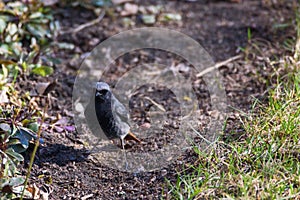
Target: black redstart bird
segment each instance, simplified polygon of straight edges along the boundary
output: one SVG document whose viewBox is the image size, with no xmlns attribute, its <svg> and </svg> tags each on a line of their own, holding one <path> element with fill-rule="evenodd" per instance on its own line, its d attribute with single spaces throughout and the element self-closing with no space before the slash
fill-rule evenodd
<svg viewBox="0 0 300 200">
<path fill-rule="evenodd" d="M 96 116 L 99 124 L 104 133 L 108 139 L 113 139 L 120 138 L 122 147 L 124 149 L 125 144 L 125 140 L 133 140 L 139 143 L 142 142 L 130 131 L 129 120 L 129 114 L 124 105 L 120 103 L 118 99 L 112 93 L 108 84 L 104 82 L 97 82 L 96 85 L 95 97 L 95 101 L 90 101 L 90 102 L 85 111 L 85 115 L 88 121 L 88 115 L 92 112 L 96 112 Z"/>
</svg>

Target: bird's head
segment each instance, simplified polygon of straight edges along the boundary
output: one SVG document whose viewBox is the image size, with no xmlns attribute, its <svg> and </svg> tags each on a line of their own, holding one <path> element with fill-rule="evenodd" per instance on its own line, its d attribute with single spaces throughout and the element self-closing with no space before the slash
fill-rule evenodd
<svg viewBox="0 0 300 200">
<path fill-rule="evenodd" d="M 96 99 L 98 99 L 102 101 L 103 101 L 107 100 L 111 98 L 111 93 L 110 88 L 108 84 L 104 82 L 97 82 L 96 85 L 96 90 L 95 95 Z"/>
</svg>

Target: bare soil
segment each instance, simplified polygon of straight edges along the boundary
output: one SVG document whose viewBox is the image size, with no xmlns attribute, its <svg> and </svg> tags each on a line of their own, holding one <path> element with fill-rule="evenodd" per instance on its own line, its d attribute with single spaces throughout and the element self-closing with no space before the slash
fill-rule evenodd
<svg viewBox="0 0 300 200">
<path fill-rule="evenodd" d="M 182 15 L 182 21 L 156 22 L 153 26 L 168 28 L 183 32 L 197 41 L 207 50 L 216 62 L 222 61 L 239 54 L 243 54 L 243 57 L 221 67 L 220 71 L 224 77 L 224 83 L 230 108 L 226 133 L 244 134 L 238 120 L 240 113 L 236 110 L 250 111 L 254 97 L 263 101 L 266 94 L 267 85 L 264 78 L 268 77 L 272 71 L 252 53 L 242 52 L 248 44 L 248 29 L 251 29 L 251 38 L 253 42 L 257 41 L 258 46 L 266 53 L 275 55 L 281 52 L 275 48 L 284 42 L 287 35 L 293 36 L 293 30 L 276 28 L 277 25 L 291 22 L 292 14 L 292 5 L 288 3 L 267 4 L 257 0 L 247 0 L 236 3 L 228 1 L 146 1 L 137 0 L 133 2 L 140 6 L 161 5 L 165 13 L 178 13 Z M 50 199 L 80 199 L 88 196 L 92 199 L 151 199 L 170 198 L 170 189 L 166 180 L 175 183 L 179 172 L 185 167 L 197 161 L 197 156 L 192 150 L 188 150 L 177 158 L 173 163 L 153 172 L 132 173 L 124 172 L 112 169 L 93 159 L 83 142 L 79 139 L 76 131 L 58 131 L 54 128 L 43 133 L 44 143 L 39 149 L 32 172 L 30 183 L 34 183 L 40 188 L 50 191 Z M 50 116 L 59 116 L 67 119 L 67 125 L 73 125 L 72 96 L 72 86 L 84 55 L 89 52 L 99 43 L 119 32 L 139 27 L 145 27 L 139 14 L 131 16 L 132 25 L 124 25 L 123 17 L 119 16 L 118 7 L 110 9 L 101 22 L 86 28 L 77 33 L 61 34 L 56 38 L 57 42 L 67 42 L 75 45 L 74 50 L 56 50 L 56 56 L 62 59 L 62 63 L 56 67 L 54 75 L 47 78 L 33 77 L 27 84 L 26 80 L 19 86 L 25 91 L 30 90 L 32 83 L 45 82 L 56 82 L 55 86 L 49 92 L 53 98 L 48 112 Z M 105 77 L 107 82 L 114 84 L 118 77 L 134 66 L 133 61 L 136 57 L 139 63 L 153 63 L 158 60 L 163 60 L 168 65 L 177 64 L 183 61 L 177 56 L 153 50 L 143 50 L 120 57 Z M 91 9 L 66 5 L 55 5 L 55 18 L 60 21 L 62 30 L 70 30 L 97 17 Z M 158 102 L 168 102 L 171 93 L 162 89 L 153 91 L 148 88 L 142 88 L 131 101 L 132 117 L 139 125 L 149 123 L 145 110 L 148 102 L 141 102 L 141 94 L 148 93 Z M 193 77 L 193 87 L 199 100 L 199 105 L 203 119 L 210 118 L 209 95 L 202 80 L 190 70 L 188 76 Z M 165 144 L 159 141 L 168 142 L 176 127 L 165 126 L 170 136 L 159 134 L 149 138 L 143 148 L 150 151 L 156 148 L 160 148 Z M 140 151 L 139 146 L 131 145 L 131 151 Z M 23 174 L 28 166 L 28 160 L 24 165 Z M 206 128 L 204 122 L 198 128 Z M 227 140 L 235 134 L 223 137 Z M 173 105 L 170 102 L 163 106 Z M 176 117 L 176 111 L 172 114 Z M 165 137 L 162 141 L 159 137 Z"/>
</svg>

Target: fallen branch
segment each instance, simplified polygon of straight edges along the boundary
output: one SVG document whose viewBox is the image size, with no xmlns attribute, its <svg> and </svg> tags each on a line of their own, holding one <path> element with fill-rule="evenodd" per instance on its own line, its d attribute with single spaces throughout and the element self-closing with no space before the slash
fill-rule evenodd
<svg viewBox="0 0 300 200">
<path fill-rule="evenodd" d="M 220 68 L 220 67 L 232 62 L 241 58 L 242 58 L 242 55 L 238 55 L 233 57 L 232 57 L 226 60 L 215 64 L 215 65 L 208 68 L 207 68 L 201 72 L 196 75 L 197 78 L 201 77 L 208 73 L 212 71 Z"/>
<path fill-rule="evenodd" d="M 82 24 L 77 27 L 73 29 L 70 29 L 66 31 L 61 31 L 60 34 L 67 34 L 71 33 L 74 34 L 81 31 L 81 30 L 86 29 L 86 28 L 94 25 L 98 23 L 100 23 L 100 22 L 103 18 L 105 15 L 105 10 L 102 10 L 99 16 L 95 19 L 86 23 Z"/>
</svg>

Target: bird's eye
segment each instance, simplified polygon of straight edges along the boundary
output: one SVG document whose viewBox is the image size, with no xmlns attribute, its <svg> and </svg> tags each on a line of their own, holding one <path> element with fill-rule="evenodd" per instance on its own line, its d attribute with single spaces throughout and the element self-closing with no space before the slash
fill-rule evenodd
<svg viewBox="0 0 300 200">
<path fill-rule="evenodd" d="M 98 92 L 102 95 L 104 95 L 109 91 L 106 90 L 102 90 Z"/>
<path fill-rule="evenodd" d="M 108 90 L 100 90 L 96 92 L 96 96 L 105 96 L 107 94 Z"/>
</svg>

